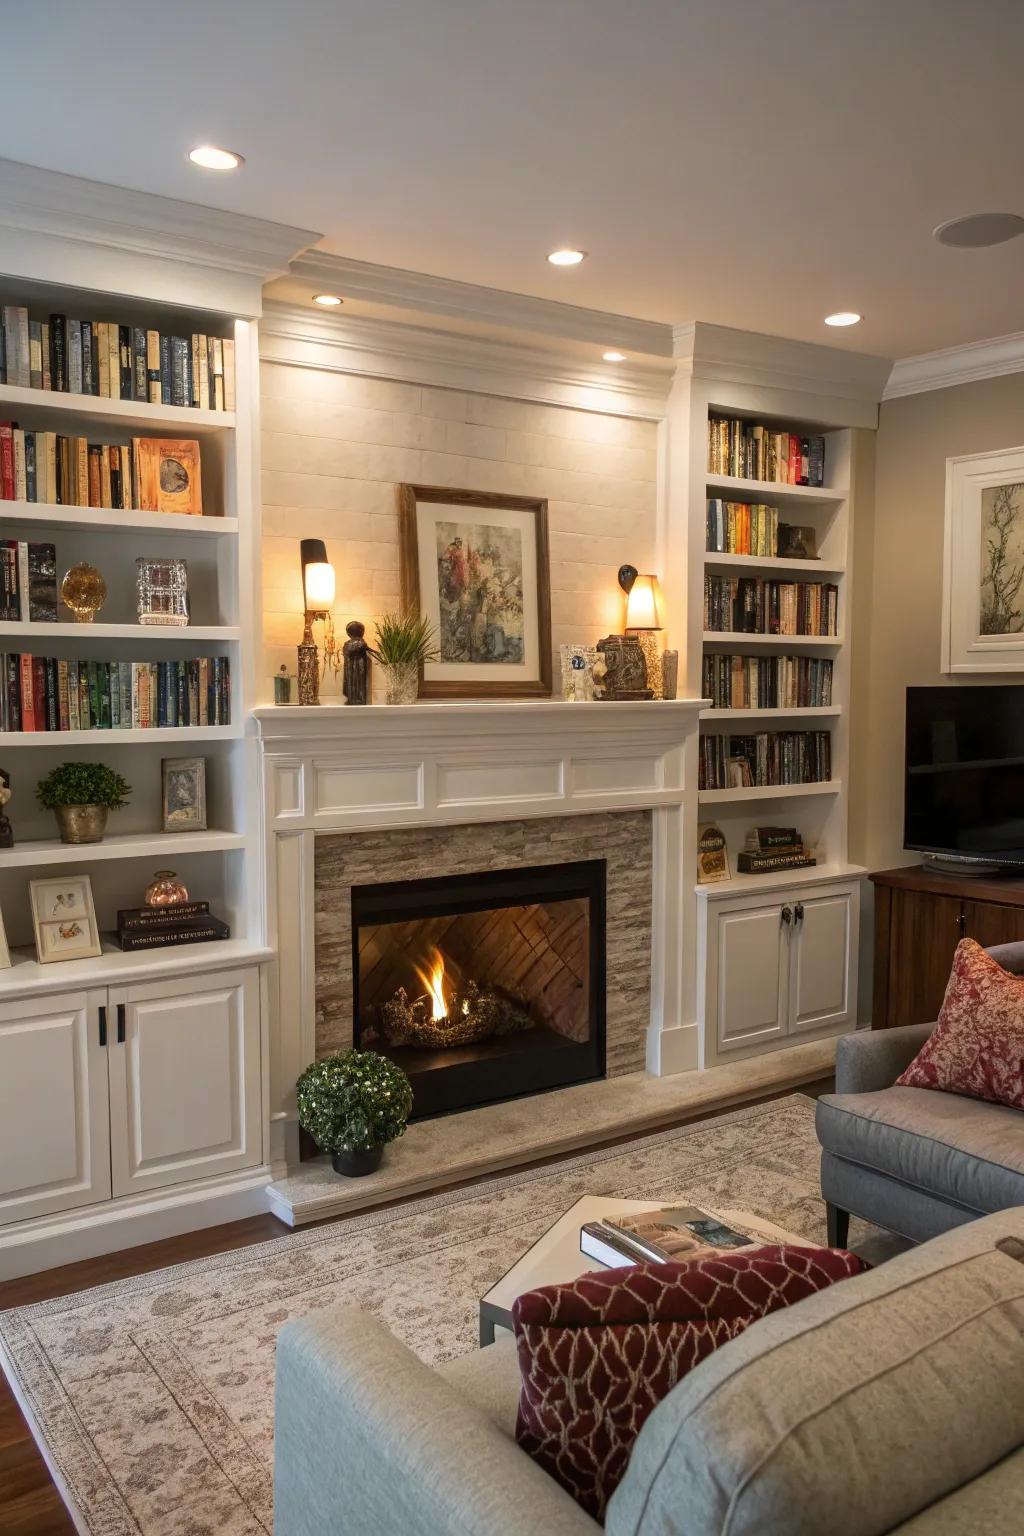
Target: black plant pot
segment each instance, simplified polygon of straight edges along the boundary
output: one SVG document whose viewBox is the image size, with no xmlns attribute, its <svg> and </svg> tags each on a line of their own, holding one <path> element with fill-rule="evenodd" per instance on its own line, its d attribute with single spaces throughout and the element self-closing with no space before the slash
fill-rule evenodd
<svg viewBox="0 0 1024 1536">
<path fill-rule="evenodd" d="M 368 1150 L 339 1150 L 332 1155 L 332 1166 L 335 1172 L 347 1177 L 361 1177 L 375 1172 L 380 1167 L 384 1149 L 382 1145 Z"/>
</svg>

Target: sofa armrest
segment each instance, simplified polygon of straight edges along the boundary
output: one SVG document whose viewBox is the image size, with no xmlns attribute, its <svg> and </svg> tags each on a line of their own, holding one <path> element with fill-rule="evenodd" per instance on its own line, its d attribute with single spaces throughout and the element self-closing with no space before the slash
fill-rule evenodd
<svg viewBox="0 0 1024 1536">
<path fill-rule="evenodd" d="M 363 1310 L 345 1305 L 284 1326 L 277 1344 L 274 1536 L 460 1536 L 507 1536 L 511 1511 L 521 1536 L 597 1536 L 601 1528 L 509 1437 Z"/>
<path fill-rule="evenodd" d="M 837 1094 L 875 1091 L 890 1087 L 918 1053 L 934 1029 L 934 1022 L 872 1031 L 861 1031 L 840 1037 L 837 1045 L 835 1071 Z"/>
</svg>

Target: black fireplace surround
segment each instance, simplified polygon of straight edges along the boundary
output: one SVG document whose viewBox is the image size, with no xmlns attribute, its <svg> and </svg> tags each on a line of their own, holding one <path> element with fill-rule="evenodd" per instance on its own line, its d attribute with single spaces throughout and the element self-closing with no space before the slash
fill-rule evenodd
<svg viewBox="0 0 1024 1536">
<path fill-rule="evenodd" d="M 353 1036 L 356 1047 L 386 1054 L 408 1073 L 414 1089 L 413 1119 L 492 1103 L 605 1076 L 605 860 L 593 860 L 352 887 Z"/>
</svg>

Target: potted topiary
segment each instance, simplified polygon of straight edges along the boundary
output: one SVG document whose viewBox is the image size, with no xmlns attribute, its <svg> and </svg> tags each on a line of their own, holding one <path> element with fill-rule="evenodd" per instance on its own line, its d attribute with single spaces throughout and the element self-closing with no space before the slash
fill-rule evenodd
<svg viewBox="0 0 1024 1536">
<path fill-rule="evenodd" d="M 436 632 L 428 619 L 413 609 L 382 614 L 376 621 L 376 646 L 368 648 L 368 655 L 385 670 L 385 703 L 390 704 L 416 703 L 420 669 L 423 663 L 437 659 Z"/>
<path fill-rule="evenodd" d="M 371 1051 L 354 1050 L 332 1054 L 310 1065 L 296 1082 L 299 1122 L 323 1152 L 331 1152 L 334 1171 L 350 1177 L 370 1174 L 379 1167 L 385 1144 L 403 1135 L 412 1105 L 412 1089 L 407 1075 L 389 1059 Z"/>
<path fill-rule="evenodd" d="M 125 805 L 132 788 L 121 775 L 105 765 L 82 762 L 66 762 L 57 766 L 37 785 L 36 797 L 43 806 L 54 811 L 62 842 L 73 844 L 96 843 L 102 841 L 109 811 Z"/>
</svg>

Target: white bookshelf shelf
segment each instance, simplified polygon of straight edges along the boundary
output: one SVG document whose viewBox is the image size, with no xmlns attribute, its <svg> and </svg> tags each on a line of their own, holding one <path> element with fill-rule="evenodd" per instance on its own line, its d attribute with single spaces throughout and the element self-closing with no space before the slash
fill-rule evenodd
<svg viewBox="0 0 1024 1536">
<path fill-rule="evenodd" d="M 239 626 L 191 625 L 181 627 L 132 624 L 18 622 L 0 622 L 0 640 L 6 637 L 22 637 L 64 639 L 142 640 L 163 643 L 176 643 L 197 641 L 238 642 L 242 636 Z"/>
<path fill-rule="evenodd" d="M 173 833 L 146 833 L 108 836 L 99 844 L 66 844 L 57 839 L 50 839 L 20 842 L 12 849 L 0 851 L 0 868 L 43 865 L 62 865 L 128 858 L 167 859 L 183 854 L 225 851 L 244 847 L 244 834 L 219 831 Z"/>
<path fill-rule="evenodd" d="M 756 572 L 763 571 L 772 574 L 791 574 L 807 581 L 825 581 L 845 574 L 844 564 L 826 561 L 725 553 L 708 550 L 705 554 L 705 563 L 707 567 L 731 570 L 744 569 Z"/>
<path fill-rule="evenodd" d="M 704 631 L 703 636 L 704 644 L 727 645 L 731 648 L 742 646 L 753 646 L 759 648 L 777 648 L 792 647 L 803 649 L 838 648 L 844 644 L 843 635 L 811 636 L 718 631 Z"/>
<path fill-rule="evenodd" d="M 710 708 L 702 710 L 699 718 L 702 723 L 720 723 L 758 721 L 799 721 L 834 718 L 842 714 L 841 706 L 816 706 L 810 707 L 750 708 Z"/>
<path fill-rule="evenodd" d="M 144 728 L 112 728 L 59 731 L 0 732 L 0 748 L 21 747 L 35 747 L 61 750 L 66 747 L 91 745 L 154 744 L 174 743 L 183 747 L 207 741 L 239 739 L 244 735 L 244 727 L 238 724 L 215 726 Z"/>
<path fill-rule="evenodd" d="M 177 437 L 233 430 L 236 424 L 235 412 L 220 412 L 186 407 L 161 405 L 80 394 L 51 391 L 0 384 L 0 411 L 43 413 L 52 411 L 57 417 L 87 419 L 132 431 L 168 429 Z"/>
<path fill-rule="evenodd" d="M 0 1001 L 21 996 L 34 996 L 44 992 L 65 992 L 88 987 L 176 975 L 197 976 L 212 970 L 257 963 L 271 958 L 274 951 L 262 944 L 238 938 L 123 952 L 112 935 L 102 934 L 103 953 L 98 957 L 41 965 L 31 950 L 22 947 L 11 951 L 11 968 L 0 971 Z"/>
<path fill-rule="evenodd" d="M 115 532 L 129 530 L 201 537 L 237 537 L 239 529 L 238 518 L 233 516 L 190 516 L 175 514 L 88 508 L 45 503 L 0 500 L 0 522 L 18 523 L 60 531 Z"/>
<path fill-rule="evenodd" d="M 754 502 L 782 506 L 806 506 L 810 504 L 835 504 L 846 500 L 849 494 L 846 488 L 814 487 L 748 479 L 708 472 L 706 478 L 707 492 L 723 499 Z"/>
<path fill-rule="evenodd" d="M 834 779 L 829 781 L 773 786 L 750 786 L 735 788 L 700 790 L 698 796 L 700 805 L 734 803 L 795 798 L 823 795 L 839 795 L 842 790 L 841 780 Z"/>
</svg>

